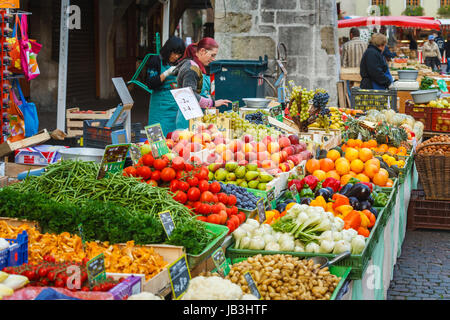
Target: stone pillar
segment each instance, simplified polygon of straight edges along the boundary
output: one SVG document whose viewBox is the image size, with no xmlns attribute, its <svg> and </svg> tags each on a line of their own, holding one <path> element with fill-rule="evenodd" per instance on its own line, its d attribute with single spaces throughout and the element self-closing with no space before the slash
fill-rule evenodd
<svg viewBox="0 0 450 320">
<path fill-rule="evenodd" d="M 218 59 L 257 59 L 261 56 L 267 55 L 271 59 L 275 59 L 278 43 L 283 42 L 288 48 L 287 67 L 289 75 L 288 79 L 309 89 L 324 88 L 330 93 L 331 103 L 336 104 L 337 100 L 336 82 L 338 81 L 339 67 L 339 55 L 337 33 L 337 13 L 335 0 L 248 0 L 246 1 L 227 1 L 225 7 L 222 1 L 216 1 L 215 14 L 215 37 L 220 46 Z"/>
</svg>

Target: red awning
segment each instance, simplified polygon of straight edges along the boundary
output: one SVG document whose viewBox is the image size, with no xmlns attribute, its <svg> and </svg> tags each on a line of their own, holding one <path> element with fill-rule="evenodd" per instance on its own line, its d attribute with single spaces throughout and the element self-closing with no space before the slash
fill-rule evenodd
<svg viewBox="0 0 450 320">
<path fill-rule="evenodd" d="M 430 29 L 441 30 L 441 23 L 437 20 L 431 19 L 431 17 L 425 17 L 399 16 L 379 16 L 375 17 L 371 16 L 372 17 L 363 17 L 351 19 L 341 20 L 338 21 L 338 28 L 359 27 L 365 26 L 370 27 L 384 25 L 390 25 L 400 27 L 421 28 L 426 29 Z"/>
</svg>

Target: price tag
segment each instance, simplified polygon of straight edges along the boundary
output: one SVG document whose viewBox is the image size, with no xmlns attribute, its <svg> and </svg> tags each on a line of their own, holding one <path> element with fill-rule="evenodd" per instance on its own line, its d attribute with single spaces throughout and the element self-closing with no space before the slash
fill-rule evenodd
<svg viewBox="0 0 450 320">
<path fill-rule="evenodd" d="M 163 225 L 165 231 L 168 237 L 169 238 L 175 228 L 175 225 L 172 217 L 170 211 L 165 211 L 158 214 L 161 221 Z"/>
<path fill-rule="evenodd" d="M 85 240 L 83 228 L 81 222 L 78 226 L 79 235 L 80 235 L 82 241 L 83 251 L 85 251 Z"/>
<path fill-rule="evenodd" d="M 266 219 L 265 210 L 264 198 L 260 198 L 257 203 L 257 210 L 259 218 L 259 222 L 262 224 Z"/>
<path fill-rule="evenodd" d="M 232 111 L 238 113 L 239 113 L 239 101 L 236 101 L 232 103 Z"/>
<path fill-rule="evenodd" d="M 272 210 L 273 208 L 272 202 L 275 200 L 275 188 L 273 188 L 269 191 L 268 192 L 267 197 L 269 206 Z"/>
<path fill-rule="evenodd" d="M 247 283 L 251 293 L 252 294 L 260 300 L 262 299 L 262 297 L 258 289 L 256 284 L 249 271 L 244 274 L 244 277 Z"/>
<path fill-rule="evenodd" d="M 220 246 L 211 256 L 214 263 L 219 274 L 223 277 L 225 277 L 225 274 L 229 272 L 229 266 L 223 250 Z"/>
<path fill-rule="evenodd" d="M 184 294 L 187 291 L 191 277 L 187 262 L 186 255 L 183 255 L 182 257 L 173 263 L 168 267 L 168 271 L 171 285 L 174 299 L 179 300 Z"/>
<path fill-rule="evenodd" d="M 97 282 L 106 279 L 106 275 L 104 259 L 104 254 L 102 253 L 94 258 L 87 262 L 86 266 L 86 270 L 88 275 L 88 279 L 91 286 L 92 286 Z"/>
<path fill-rule="evenodd" d="M 157 124 L 145 127 L 145 131 L 149 142 L 151 146 L 153 157 L 158 158 L 170 152 L 169 148 L 167 146 L 165 139 L 164 134 L 160 125 L 161 124 Z"/>
<path fill-rule="evenodd" d="M 299 203 L 300 201 L 300 196 L 299 196 L 297 188 L 295 184 L 293 184 L 292 186 L 291 184 L 290 190 L 292 194 L 294 200 Z"/>
<path fill-rule="evenodd" d="M 179 108 L 183 115 L 186 120 L 203 117 L 203 113 L 191 87 L 186 87 L 188 88 L 183 88 L 171 90 L 171 94 L 172 94 Z"/>
<path fill-rule="evenodd" d="M 139 160 L 142 156 L 140 147 L 134 144 L 131 144 L 130 147 L 130 151 L 129 149 L 131 159 L 134 165 L 137 165 L 139 161 Z"/>
<path fill-rule="evenodd" d="M 106 147 L 102 161 L 97 178 L 98 179 L 102 179 L 107 176 L 122 171 L 124 167 L 127 155 L 129 150 L 130 144 L 122 144 L 120 145 L 110 145 Z"/>
</svg>

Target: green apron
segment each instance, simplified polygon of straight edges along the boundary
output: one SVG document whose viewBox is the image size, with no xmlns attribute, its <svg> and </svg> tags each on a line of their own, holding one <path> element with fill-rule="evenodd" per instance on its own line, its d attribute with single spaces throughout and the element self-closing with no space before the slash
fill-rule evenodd
<svg viewBox="0 0 450 320">
<path fill-rule="evenodd" d="M 160 123 L 164 136 L 176 130 L 176 126 L 175 121 L 177 117 L 178 108 L 177 104 L 170 91 L 177 88 L 176 76 L 170 75 L 165 80 L 160 88 L 156 90 L 154 90 L 150 100 L 149 113 L 149 119 L 148 121 L 149 125 Z M 165 66 L 161 64 L 161 74 L 171 67 L 170 65 Z"/>
<path fill-rule="evenodd" d="M 211 87 L 210 76 L 204 74 L 203 77 L 203 83 L 202 90 L 200 95 L 205 98 L 211 98 L 210 91 L 211 91 Z M 185 119 L 181 111 L 179 109 L 177 116 L 176 123 L 176 127 L 178 130 L 183 129 L 188 129 L 189 127 L 189 121 Z"/>
</svg>

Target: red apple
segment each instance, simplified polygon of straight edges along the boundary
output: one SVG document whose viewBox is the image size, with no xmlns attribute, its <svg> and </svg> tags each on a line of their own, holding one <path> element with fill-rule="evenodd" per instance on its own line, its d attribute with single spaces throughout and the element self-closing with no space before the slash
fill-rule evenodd
<svg viewBox="0 0 450 320">
<path fill-rule="evenodd" d="M 240 161 L 245 160 L 245 154 L 242 152 L 236 152 L 234 155 L 235 161 Z"/>
<path fill-rule="evenodd" d="M 257 153 L 253 152 L 248 152 L 250 153 L 245 153 L 245 159 L 250 162 L 256 160 L 257 160 Z"/>
<path fill-rule="evenodd" d="M 262 143 L 264 142 L 259 142 L 256 146 L 256 148 L 255 148 L 257 152 L 262 152 L 267 151 L 267 147 L 266 144 Z"/>
<path fill-rule="evenodd" d="M 266 160 L 268 160 L 270 158 L 270 154 L 266 151 L 262 152 L 258 152 L 257 156 L 257 160 L 261 161 Z"/>
<path fill-rule="evenodd" d="M 250 135 L 245 135 L 242 137 L 242 141 L 246 142 L 244 143 L 248 143 L 252 141 L 253 141 L 253 137 Z"/>
<path fill-rule="evenodd" d="M 241 141 L 237 140 L 232 140 L 228 145 L 228 149 L 235 153 L 241 150 L 243 145 L 243 143 Z"/>
<path fill-rule="evenodd" d="M 287 159 L 289 162 L 289 160 L 293 162 L 296 167 L 300 162 L 298 158 L 294 155 L 293 156 L 289 156 Z"/>
<path fill-rule="evenodd" d="M 278 143 L 274 142 L 270 142 L 267 146 L 267 151 L 271 153 L 272 154 L 276 153 L 280 151 L 280 147 Z"/>
<path fill-rule="evenodd" d="M 207 163 L 210 164 L 215 163 L 217 161 L 218 157 L 219 156 L 215 153 L 210 153 L 212 154 L 209 154 L 206 160 Z"/>
<path fill-rule="evenodd" d="M 268 144 L 273 141 L 273 138 L 270 136 L 265 136 L 267 137 L 263 138 L 261 142 L 263 142 L 266 146 L 270 145 Z"/>
<path fill-rule="evenodd" d="M 291 143 L 289 139 L 285 137 L 283 137 L 279 139 L 278 142 L 280 149 L 282 149 L 291 145 Z"/>
<path fill-rule="evenodd" d="M 246 160 L 242 160 L 238 162 L 238 165 L 242 166 L 246 166 L 249 162 Z"/>
<path fill-rule="evenodd" d="M 289 136 L 288 137 L 289 141 L 290 139 L 291 144 L 298 144 L 299 142 L 299 137 L 296 135 L 291 135 Z"/>
<path fill-rule="evenodd" d="M 280 154 L 280 161 L 282 162 L 286 162 L 289 155 L 288 154 L 286 151 L 281 151 Z"/>
<path fill-rule="evenodd" d="M 290 146 L 283 148 L 282 151 L 287 153 L 288 156 L 290 156 L 294 154 L 295 152 L 295 150 L 293 146 Z"/>
</svg>

